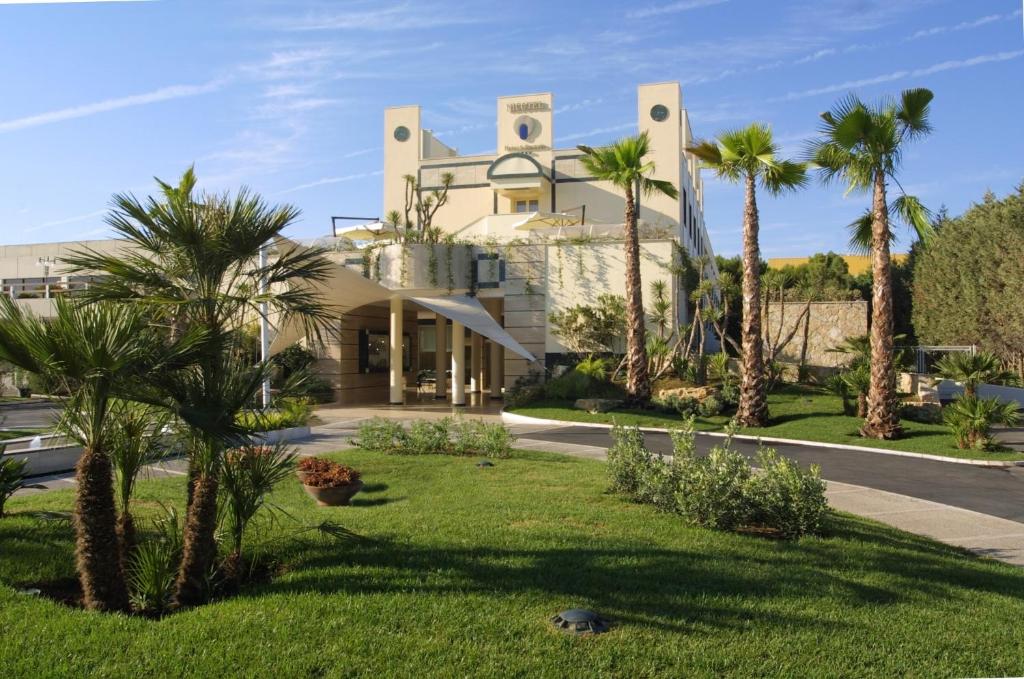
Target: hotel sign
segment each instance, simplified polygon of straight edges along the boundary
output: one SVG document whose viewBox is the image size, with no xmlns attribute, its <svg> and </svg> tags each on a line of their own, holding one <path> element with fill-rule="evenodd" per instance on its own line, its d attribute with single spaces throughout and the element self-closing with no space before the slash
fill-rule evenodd
<svg viewBox="0 0 1024 679">
<path fill-rule="evenodd" d="M 546 102 L 538 101 L 534 101 L 530 102 L 517 102 L 507 104 L 507 112 L 515 114 L 545 112 L 550 110 L 549 106 Z"/>
</svg>

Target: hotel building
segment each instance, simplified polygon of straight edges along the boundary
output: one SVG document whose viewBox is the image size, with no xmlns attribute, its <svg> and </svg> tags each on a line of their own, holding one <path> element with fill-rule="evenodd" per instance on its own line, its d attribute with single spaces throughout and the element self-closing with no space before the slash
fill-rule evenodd
<svg viewBox="0 0 1024 679">
<path fill-rule="evenodd" d="M 420 106 L 397 106 L 384 110 L 383 216 L 395 212 L 418 228 L 425 220 L 415 209 L 415 187 L 422 197 L 447 194 L 429 223 L 440 231 L 435 243 L 396 240 L 394 226 L 381 218 L 354 225 L 338 217 L 332 236 L 318 240 L 338 266 L 323 292 L 339 312 L 335 334 L 320 351 L 316 369 L 330 384 L 337 403 L 401 403 L 413 398 L 449 398 L 456 406 L 485 395 L 497 397 L 521 378 L 539 374 L 558 363 L 566 351 L 549 327 L 549 314 L 577 305 L 596 304 L 601 293 L 625 294 L 625 272 L 623 239 L 624 195 L 616 186 L 587 175 L 578 148 L 556 148 L 554 126 L 557 110 L 552 93 L 499 97 L 496 103 L 496 154 L 462 155 L 423 126 Z M 687 293 L 675 271 L 683 250 L 692 257 L 707 256 L 706 276 L 717 277 L 703 214 L 703 187 L 696 159 L 684 151 L 693 138 L 678 82 L 640 85 L 637 91 L 637 131 L 649 134 L 654 178 L 669 181 L 679 190 L 678 200 L 659 194 L 639 197 L 641 273 L 648 305 L 652 281 L 665 281 L 671 298 L 675 328 L 687 324 Z M 116 241 L 0 247 L 0 281 L 4 291 L 45 313 L 49 296 L 89 282 L 61 274 L 60 253 L 79 245 L 117 249 Z M 271 352 L 305 341 L 296 327 L 276 327 Z"/>
</svg>

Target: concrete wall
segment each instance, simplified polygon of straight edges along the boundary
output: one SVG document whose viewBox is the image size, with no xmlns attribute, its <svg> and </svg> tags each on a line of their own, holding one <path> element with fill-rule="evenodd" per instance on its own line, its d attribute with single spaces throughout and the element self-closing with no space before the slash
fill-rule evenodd
<svg viewBox="0 0 1024 679">
<path fill-rule="evenodd" d="M 811 304 L 809 316 L 802 321 L 793 339 L 781 353 L 778 360 L 787 363 L 804 363 L 813 367 L 839 367 L 849 359 L 842 354 L 827 351 L 842 343 L 847 337 L 868 334 L 868 301 L 841 301 L 836 302 L 815 302 Z M 767 321 L 763 326 L 766 335 L 785 337 L 795 325 L 804 304 L 800 302 L 786 302 L 784 316 L 780 303 L 767 304 Z"/>
</svg>

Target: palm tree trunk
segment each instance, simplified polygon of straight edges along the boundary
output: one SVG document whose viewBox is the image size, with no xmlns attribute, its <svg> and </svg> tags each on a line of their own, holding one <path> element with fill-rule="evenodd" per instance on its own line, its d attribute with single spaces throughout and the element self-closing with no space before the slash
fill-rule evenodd
<svg viewBox="0 0 1024 679">
<path fill-rule="evenodd" d="M 870 382 L 867 407 L 868 413 L 860 434 L 864 437 L 889 440 L 897 438 L 902 434 L 898 413 L 898 404 L 895 386 L 892 289 L 892 277 L 889 246 L 890 236 L 886 198 L 885 174 L 879 169 L 875 176 L 872 212 L 872 305 Z"/>
<path fill-rule="evenodd" d="M 639 241 L 634 191 L 632 186 L 626 186 L 625 191 L 626 204 L 625 219 L 626 309 L 627 313 L 626 335 L 627 369 L 627 392 L 630 403 L 634 405 L 646 403 L 649 399 L 651 390 L 648 371 L 648 362 L 645 343 L 645 316 L 642 297 L 642 284 L 640 272 Z"/>
<path fill-rule="evenodd" d="M 192 500 L 188 507 L 183 534 L 182 560 L 175 585 L 176 590 L 174 600 L 177 607 L 193 606 L 203 602 L 206 592 L 205 582 L 216 559 L 217 547 L 215 536 L 217 517 L 217 496 L 219 481 L 213 473 L 207 471 L 197 475 L 194 480 Z"/>
<path fill-rule="evenodd" d="M 129 597 L 123 569 L 112 478 L 113 471 L 109 456 L 94 447 L 90 446 L 85 448 L 76 468 L 77 491 L 74 514 L 74 523 L 76 534 L 76 561 L 85 607 L 92 610 L 115 611 L 128 611 Z"/>
<path fill-rule="evenodd" d="M 753 175 L 747 174 L 746 181 L 743 240 L 742 324 L 741 329 L 742 357 L 742 375 L 737 420 L 743 427 L 759 427 L 768 425 L 767 388 L 764 370 L 761 319 L 760 262 L 758 235 L 759 221 L 755 193 L 756 189 Z"/>
</svg>

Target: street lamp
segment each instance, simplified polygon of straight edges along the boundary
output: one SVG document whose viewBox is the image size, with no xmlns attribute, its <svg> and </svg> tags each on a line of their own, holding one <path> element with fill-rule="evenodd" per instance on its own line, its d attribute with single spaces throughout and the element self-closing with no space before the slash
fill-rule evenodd
<svg viewBox="0 0 1024 679">
<path fill-rule="evenodd" d="M 43 279 L 44 285 L 44 297 L 48 299 L 50 298 L 50 283 L 49 281 L 50 267 L 56 264 L 56 260 L 48 255 L 44 257 L 38 257 L 36 265 L 44 268 L 44 275 Z"/>
</svg>

